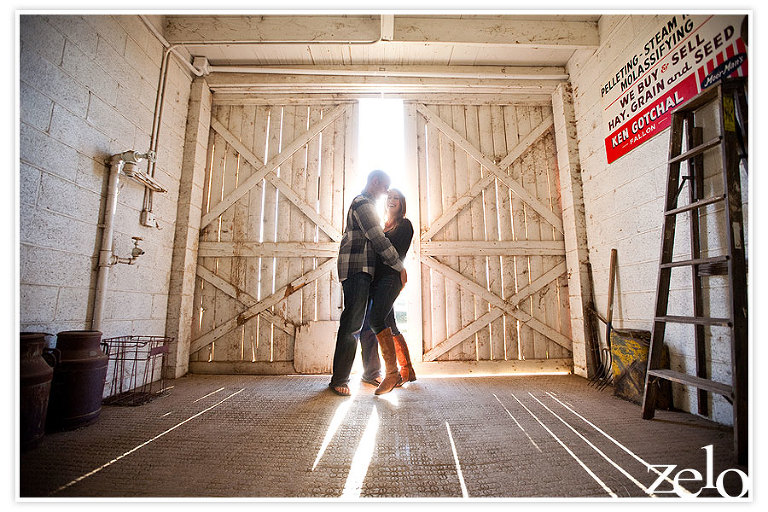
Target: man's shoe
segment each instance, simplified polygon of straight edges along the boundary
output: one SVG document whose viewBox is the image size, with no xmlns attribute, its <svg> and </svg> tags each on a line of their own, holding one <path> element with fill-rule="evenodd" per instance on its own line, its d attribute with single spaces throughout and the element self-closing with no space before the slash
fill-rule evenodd
<svg viewBox="0 0 768 512">
<path fill-rule="evenodd" d="M 375 378 L 369 379 L 365 378 L 361 378 L 361 381 L 368 384 L 378 387 L 379 386 L 381 382 L 381 378 Z"/>
</svg>

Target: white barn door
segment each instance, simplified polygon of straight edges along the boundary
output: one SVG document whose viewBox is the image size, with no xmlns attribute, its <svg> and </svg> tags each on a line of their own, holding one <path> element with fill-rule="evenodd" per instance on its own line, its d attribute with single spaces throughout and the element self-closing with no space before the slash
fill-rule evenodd
<svg viewBox="0 0 768 512">
<path fill-rule="evenodd" d="M 420 238 L 415 252 L 420 260 L 423 361 L 472 361 L 573 360 L 561 207 L 551 108 L 546 106 L 441 104 L 410 103 L 409 107 L 415 114 L 419 201 Z"/>
<path fill-rule="evenodd" d="M 239 104 L 214 103 L 209 141 L 207 173 L 203 201 L 190 364 L 198 371 L 207 365 L 212 373 L 292 373 L 297 327 L 319 321 L 338 321 L 341 309 L 341 289 L 335 271 L 337 251 L 343 228 L 344 176 L 355 151 L 357 104 L 353 102 L 329 104 L 287 102 L 283 104 L 253 104 L 243 101 Z"/>
</svg>

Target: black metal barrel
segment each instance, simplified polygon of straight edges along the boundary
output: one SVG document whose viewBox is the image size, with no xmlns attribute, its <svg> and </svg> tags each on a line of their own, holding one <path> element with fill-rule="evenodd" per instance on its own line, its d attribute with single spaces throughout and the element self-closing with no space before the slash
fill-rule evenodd
<svg viewBox="0 0 768 512">
<path fill-rule="evenodd" d="M 100 414 L 102 398 L 108 366 L 108 357 L 101 349 L 100 344 L 102 335 L 100 331 L 84 331 L 65 331 L 58 333 L 56 346 L 58 359 L 55 364 L 49 404 L 47 426 L 49 430 L 69 430 L 90 424 L 97 420 Z"/>
<path fill-rule="evenodd" d="M 20 418 L 20 442 L 22 452 L 36 446 L 45 433 L 46 417 L 52 378 L 54 371 L 42 356 L 45 346 L 45 333 L 21 332 L 20 337 L 20 402 L 19 406 Z"/>
</svg>

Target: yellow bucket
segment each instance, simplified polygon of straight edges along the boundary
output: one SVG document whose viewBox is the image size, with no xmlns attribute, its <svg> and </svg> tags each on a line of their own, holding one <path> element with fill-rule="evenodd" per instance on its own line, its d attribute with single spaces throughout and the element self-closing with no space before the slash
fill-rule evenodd
<svg viewBox="0 0 768 512">
<path fill-rule="evenodd" d="M 637 330 L 627 330 L 613 329 L 610 334 L 613 378 L 614 395 L 641 405 L 643 399 L 651 334 L 649 331 Z M 657 393 L 657 409 L 668 409 L 672 408 L 671 387 L 669 381 L 661 381 L 657 384 L 661 387 Z M 662 367 L 669 367 L 669 354 L 667 346 L 662 346 Z"/>
</svg>

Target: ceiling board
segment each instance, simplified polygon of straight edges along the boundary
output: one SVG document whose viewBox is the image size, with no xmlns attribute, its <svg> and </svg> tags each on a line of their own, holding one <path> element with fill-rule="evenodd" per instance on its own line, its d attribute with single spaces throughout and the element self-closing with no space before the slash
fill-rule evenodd
<svg viewBox="0 0 768 512">
<path fill-rule="evenodd" d="M 597 16 L 585 15 L 488 15 L 484 14 L 416 15 L 396 15 L 394 22 L 394 41 L 378 41 L 381 19 L 374 15 L 346 16 L 232 16 L 168 15 L 163 18 L 164 35 L 172 44 L 181 42 L 190 55 L 206 57 L 213 66 L 313 65 L 320 66 L 358 65 L 491 66 L 565 66 L 576 50 L 596 48 L 598 43 Z M 230 41 L 230 44 L 213 44 L 217 41 Z M 276 44 L 275 40 L 296 42 Z M 298 42 L 303 39 L 314 42 Z"/>
</svg>

